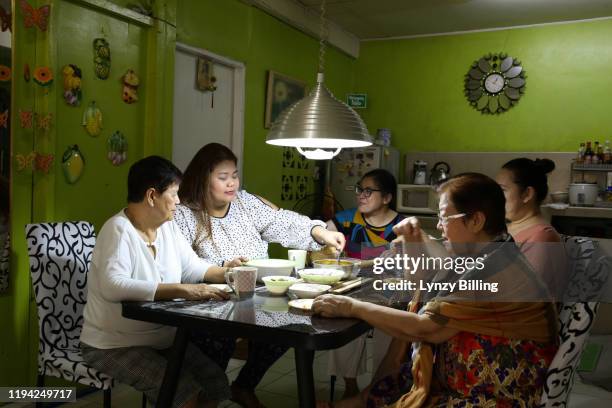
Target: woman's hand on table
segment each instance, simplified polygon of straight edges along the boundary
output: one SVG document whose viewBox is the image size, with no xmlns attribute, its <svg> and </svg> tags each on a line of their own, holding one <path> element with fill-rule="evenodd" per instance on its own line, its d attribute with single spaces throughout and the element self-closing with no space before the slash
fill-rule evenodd
<svg viewBox="0 0 612 408">
<path fill-rule="evenodd" d="M 313 228 L 311 233 L 313 238 L 320 244 L 329 246 L 334 248 L 341 253 L 344 248 L 345 244 L 345 238 L 343 234 L 339 232 L 335 231 L 330 231 L 320 226 L 317 226 Z"/>
<path fill-rule="evenodd" d="M 229 299 L 229 294 L 217 288 L 210 286 L 206 284 L 183 284 L 184 294 L 182 297 L 188 300 L 225 300 Z"/>
<path fill-rule="evenodd" d="M 356 301 L 350 297 L 344 296 L 327 294 L 319 296 L 314 300 L 312 309 L 315 314 L 319 314 L 324 317 L 353 317 L 353 307 Z"/>
<path fill-rule="evenodd" d="M 230 267 L 228 268 L 242 266 L 243 264 L 244 263 L 248 261 L 248 258 L 241 256 L 228 261 L 224 261 L 222 266 L 225 267 Z"/>
</svg>

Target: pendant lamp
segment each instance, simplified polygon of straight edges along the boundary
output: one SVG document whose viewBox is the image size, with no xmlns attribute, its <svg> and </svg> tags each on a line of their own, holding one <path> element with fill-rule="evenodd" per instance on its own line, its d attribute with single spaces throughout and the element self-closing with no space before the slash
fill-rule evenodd
<svg viewBox="0 0 612 408">
<path fill-rule="evenodd" d="M 373 143 L 365 124 L 358 114 L 350 107 L 336 98 L 324 85 L 324 59 L 326 34 L 325 13 L 325 0 L 321 5 L 321 22 L 320 27 L 321 33 L 319 57 L 319 71 L 317 75 L 317 84 L 310 94 L 290 106 L 280 114 L 268 133 L 266 143 L 279 146 L 295 147 L 303 155 L 309 159 L 320 160 L 330 159 L 339 153 L 342 148 L 349 148 L 366 147 Z"/>
</svg>

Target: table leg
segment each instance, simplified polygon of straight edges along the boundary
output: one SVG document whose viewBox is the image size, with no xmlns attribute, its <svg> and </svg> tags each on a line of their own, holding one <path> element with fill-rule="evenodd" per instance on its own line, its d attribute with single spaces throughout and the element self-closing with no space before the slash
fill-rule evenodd
<svg viewBox="0 0 612 408">
<path fill-rule="evenodd" d="M 295 348 L 295 357 L 297 376 L 298 388 L 299 404 L 300 408 L 311 408 L 315 407 L 315 394 L 313 370 L 314 351 L 300 348 Z"/>
<path fill-rule="evenodd" d="M 168 355 L 168 359 L 162 385 L 159 391 L 156 407 L 167 408 L 171 407 L 183 362 L 188 338 L 188 330 L 185 328 L 179 327 L 176 332 L 176 333 L 173 345 Z"/>
</svg>

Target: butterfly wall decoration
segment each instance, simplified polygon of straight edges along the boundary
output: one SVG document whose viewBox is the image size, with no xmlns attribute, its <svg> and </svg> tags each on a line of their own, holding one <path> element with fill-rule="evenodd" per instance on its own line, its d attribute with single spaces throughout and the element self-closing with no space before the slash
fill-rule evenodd
<svg viewBox="0 0 612 408">
<path fill-rule="evenodd" d="M 21 172 L 27 169 L 32 169 L 33 167 L 34 161 L 36 157 L 36 153 L 34 152 L 30 152 L 30 153 L 23 155 L 25 154 L 16 154 L 15 157 L 17 165 L 17 172 Z"/>
<path fill-rule="evenodd" d="M 47 131 L 50 129 L 52 122 L 52 113 L 48 113 L 46 114 L 36 114 L 37 124 L 37 128 L 42 130 Z"/>
<path fill-rule="evenodd" d="M 38 8 L 34 7 L 25 0 L 20 0 L 20 7 L 23 14 L 24 24 L 26 28 L 37 27 L 43 32 L 47 30 L 50 14 L 51 9 L 51 5 L 44 5 Z"/>
<path fill-rule="evenodd" d="M 54 160 L 54 154 L 43 154 L 37 153 L 34 162 L 34 169 L 43 173 L 48 174 L 51 168 L 52 164 Z"/>
<path fill-rule="evenodd" d="M 54 159 L 54 154 L 43 154 L 33 151 L 27 154 L 19 154 L 15 155 L 17 166 L 17 171 L 21 172 L 25 170 L 33 170 L 48 174 L 52 166 Z"/>
<path fill-rule="evenodd" d="M 0 27 L 2 32 L 7 31 L 12 31 L 12 13 L 7 12 L 4 8 L 0 6 Z"/>
<path fill-rule="evenodd" d="M 33 126 L 33 111 L 31 110 L 26 111 L 19 109 L 19 113 L 21 128 L 27 129 L 31 129 Z"/>
</svg>

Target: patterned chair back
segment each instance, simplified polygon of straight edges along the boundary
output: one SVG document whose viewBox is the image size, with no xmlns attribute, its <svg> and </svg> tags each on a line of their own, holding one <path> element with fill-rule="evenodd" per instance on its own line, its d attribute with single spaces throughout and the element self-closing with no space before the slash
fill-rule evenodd
<svg viewBox="0 0 612 408">
<path fill-rule="evenodd" d="M 39 364 L 42 356 L 53 354 L 56 358 L 63 351 L 64 357 L 68 357 L 68 353 L 79 352 L 79 339 L 83 323 L 83 310 L 87 296 L 87 275 L 95 242 L 94 226 L 87 222 L 80 221 L 74 222 L 27 224 L 26 233 L 31 275 L 39 317 Z"/>
<path fill-rule="evenodd" d="M 597 251 L 597 246 L 590 238 L 576 237 L 563 237 L 570 264 L 569 282 L 564 296 L 565 302 L 561 304 L 559 312 L 559 348 L 548 370 L 540 403 L 540 407 L 566 407 L 571 389 L 574 383 L 574 376 L 579 363 L 581 354 L 588 340 L 599 305 L 598 300 L 607 280 L 611 270 L 612 261 L 609 256 L 603 255 Z"/>
</svg>

